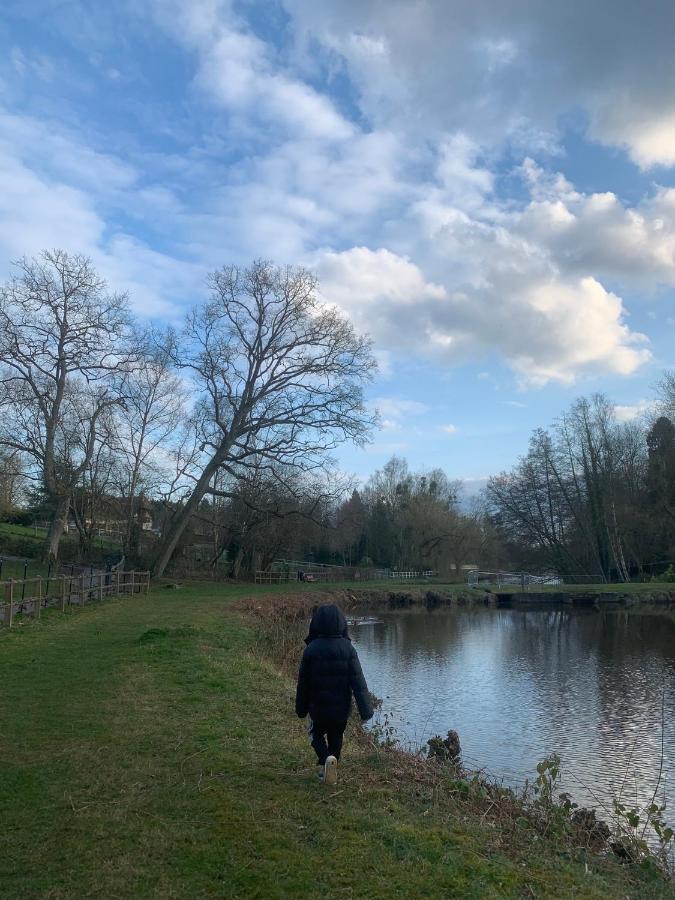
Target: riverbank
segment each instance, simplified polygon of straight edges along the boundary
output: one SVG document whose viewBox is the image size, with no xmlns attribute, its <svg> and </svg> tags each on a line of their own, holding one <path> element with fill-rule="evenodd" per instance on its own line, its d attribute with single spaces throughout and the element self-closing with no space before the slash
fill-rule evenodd
<svg viewBox="0 0 675 900">
<path fill-rule="evenodd" d="M 324 602 L 337 602 L 345 611 L 356 612 L 360 609 L 388 608 L 395 609 L 418 606 L 430 608 L 455 605 L 522 606 L 538 605 L 594 607 L 600 609 L 628 609 L 653 610 L 666 615 L 675 613 L 675 588 L 669 584 L 610 585 L 596 586 L 585 585 L 543 588 L 523 591 L 515 587 L 489 588 L 470 588 L 462 584 L 436 584 L 394 585 L 385 583 L 357 588 L 352 584 L 340 584 L 332 586 L 313 586 L 313 591 L 299 590 L 294 586 L 278 585 L 275 594 L 264 600 L 258 600 L 253 594 L 239 607 L 254 616 L 265 616 L 266 605 L 273 601 L 280 615 L 287 620 L 307 615 L 314 604 Z"/>
<path fill-rule="evenodd" d="M 234 605 L 283 608 L 290 601 L 280 592 L 204 584 L 177 590 L 154 589 L 149 596 L 106 601 L 62 614 L 49 610 L 37 621 L 0 635 L 0 751 L 3 760 L 0 784 L 0 893 L 4 897 L 342 897 L 672 897 L 672 889 L 655 875 L 581 849 L 562 848 L 555 836 L 524 824 L 500 822 L 488 813 L 489 797 L 466 798 L 481 786 L 465 787 L 448 769 L 417 765 L 403 754 L 382 749 L 357 731 L 350 733 L 338 788 L 329 791 L 317 782 L 303 725 L 292 712 L 293 684 L 261 648 L 254 621 Z M 316 603 L 325 592 L 313 591 L 298 599 Z"/>
</svg>

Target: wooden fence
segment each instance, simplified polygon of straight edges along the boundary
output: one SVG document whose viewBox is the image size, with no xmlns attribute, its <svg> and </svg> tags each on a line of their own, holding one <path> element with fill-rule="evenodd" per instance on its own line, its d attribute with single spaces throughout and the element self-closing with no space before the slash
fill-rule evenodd
<svg viewBox="0 0 675 900">
<path fill-rule="evenodd" d="M 31 614 L 33 618 L 38 619 L 43 609 L 49 607 L 56 607 L 63 611 L 70 605 L 81 605 L 111 596 L 120 596 L 124 594 L 148 593 L 150 585 L 150 573 L 135 571 L 112 571 L 44 577 L 38 577 L 0 581 L 0 608 L 5 626 L 11 628 L 16 614 Z"/>
</svg>

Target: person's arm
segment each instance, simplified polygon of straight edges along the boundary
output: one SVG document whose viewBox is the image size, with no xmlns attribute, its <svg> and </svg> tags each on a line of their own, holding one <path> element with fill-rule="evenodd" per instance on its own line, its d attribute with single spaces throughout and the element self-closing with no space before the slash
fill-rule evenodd
<svg viewBox="0 0 675 900">
<path fill-rule="evenodd" d="M 295 707 L 298 717 L 303 718 L 308 714 L 309 698 L 309 678 L 310 662 L 305 653 L 303 653 L 298 676 Z"/>
<path fill-rule="evenodd" d="M 373 717 L 374 711 L 370 700 L 367 686 L 356 650 L 352 647 L 352 652 L 350 656 L 350 683 L 361 719 L 365 721 Z"/>
</svg>

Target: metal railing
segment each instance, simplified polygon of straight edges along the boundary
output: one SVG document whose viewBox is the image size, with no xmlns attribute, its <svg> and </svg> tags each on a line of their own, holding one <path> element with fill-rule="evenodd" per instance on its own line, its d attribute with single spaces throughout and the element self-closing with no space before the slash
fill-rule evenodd
<svg viewBox="0 0 675 900">
<path fill-rule="evenodd" d="M 386 580 L 393 581 L 409 581 L 417 579 L 428 579 L 434 577 L 435 573 L 431 570 L 419 571 L 403 571 L 384 569 L 362 569 L 334 566 L 327 571 L 312 568 L 287 570 L 283 571 L 275 570 L 257 570 L 254 574 L 254 580 L 256 584 L 278 584 L 298 582 L 324 583 L 348 581 L 361 582 Z"/>
<path fill-rule="evenodd" d="M 518 573 L 501 571 L 493 572 L 487 572 L 472 570 L 467 577 L 467 584 L 471 587 L 477 587 L 482 584 L 500 586 L 519 586 L 523 591 L 532 584 L 541 585 L 551 585 L 555 586 L 563 584 L 562 578 L 552 573 L 543 575 L 536 575 L 522 572 Z"/>
</svg>

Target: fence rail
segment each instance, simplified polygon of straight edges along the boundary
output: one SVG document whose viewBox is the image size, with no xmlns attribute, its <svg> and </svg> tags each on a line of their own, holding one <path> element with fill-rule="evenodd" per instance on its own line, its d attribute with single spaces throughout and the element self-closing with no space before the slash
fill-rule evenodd
<svg viewBox="0 0 675 900">
<path fill-rule="evenodd" d="M 476 587 L 482 584 L 501 586 L 513 585 L 518 586 L 523 590 L 533 584 L 542 585 L 562 585 L 562 579 L 553 573 L 540 576 L 522 572 L 518 573 L 498 571 L 494 572 L 487 572 L 471 570 L 466 578 L 469 586 Z"/>
<path fill-rule="evenodd" d="M 5 626 L 11 629 L 16 614 L 31 614 L 33 618 L 38 619 L 42 610 L 48 607 L 56 607 L 63 611 L 70 605 L 81 605 L 111 596 L 120 596 L 124 594 L 148 593 L 150 585 L 150 572 L 131 571 L 118 571 L 59 575 L 48 577 L 39 576 L 25 579 L 11 579 L 0 582 L 0 608 Z"/>
<path fill-rule="evenodd" d="M 23 580 L 40 576 L 46 579 L 62 575 L 71 575 L 89 572 L 93 573 L 99 571 L 104 567 L 113 570 L 119 568 L 125 569 L 125 559 L 122 555 L 117 563 L 105 566 L 101 563 L 68 563 L 44 562 L 34 558 L 27 558 L 16 556 L 0 554 L 0 582 L 11 579 Z"/>
<path fill-rule="evenodd" d="M 331 567 L 330 571 L 313 569 L 303 570 L 282 571 L 276 570 L 256 570 L 254 577 L 255 584 L 280 584 L 300 581 L 322 583 L 349 581 L 371 581 L 375 580 L 406 581 L 417 579 L 430 579 L 436 574 L 432 571 L 399 571 L 375 569 L 360 569 L 337 567 Z"/>
</svg>

